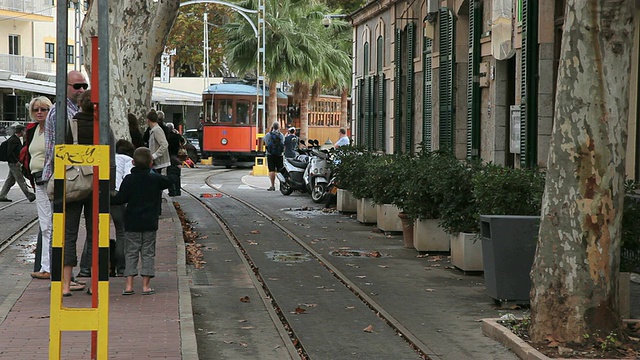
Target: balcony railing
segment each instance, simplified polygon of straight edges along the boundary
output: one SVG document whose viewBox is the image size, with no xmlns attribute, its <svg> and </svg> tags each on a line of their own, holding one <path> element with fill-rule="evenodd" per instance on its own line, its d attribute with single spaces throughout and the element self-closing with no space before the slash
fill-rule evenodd
<svg viewBox="0 0 640 360">
<path fill-rule="evenodd" d="M 48 72 L 53 72 L 53 63 L 50 59 L 29 57 L 17 55 L 0 54 L 0 70 L 6 70 L 19 75 L 26 75 L 27 71 Z"/>
<path fill-rule="evenodd" d="M 53 16 L 55 8 L 52 4 L 51 0 L 0 0 L 0 9 L 5 10 L 14 11 L 24 13 L 40 15 L 47 16 Z"/>
</svg>

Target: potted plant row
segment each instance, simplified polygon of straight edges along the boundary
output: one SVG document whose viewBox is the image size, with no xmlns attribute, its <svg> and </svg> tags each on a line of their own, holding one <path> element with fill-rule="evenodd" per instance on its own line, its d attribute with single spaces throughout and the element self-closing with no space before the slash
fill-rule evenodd
<svg viewBox="0 0 640 360">
<path fill-rule="evenodd" d="M 340 189 L 348 191 L 356 200 L 356 206 L 357 218 L 359 222 L 367 224 L 376 222 L 377 214 L 375 206 L 372 199 L 373 185 L 368 176 L 369 169 L 377 155 L 362 147 L 345 146 L 339 148 L 335 155 L 334 171 L 337 184 Z M 343 199 L 339 198 L 338 201 Z"/>
</svg>

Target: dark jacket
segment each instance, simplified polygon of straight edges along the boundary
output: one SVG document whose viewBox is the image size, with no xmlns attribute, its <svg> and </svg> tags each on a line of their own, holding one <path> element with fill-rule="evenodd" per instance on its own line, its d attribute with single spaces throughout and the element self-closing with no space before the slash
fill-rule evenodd
<svg viewBox="0 0 640 360">
<path fill-rule="evenodd" d="M 167 137 L 169 155 L 172 157 L 176 157 L 178 156 L 178 152 L 181 146 L 182 140 L 182 136 L 179 134 L 175 132 L 170 131 Z"/>
<path fill-rule="evenodd" d="M 35 183 L 29 167 L 30 165 L 31 155 L 28 149 L 32 141 L 38 126 L 38 122 L 32 122 L 27 124 L 25 132 L 24 140 L 23 149 L 26 148 L 26 150 L 21 150 L 21 156 L 20 161 L 22 164 L 22 170 L 23 176 L 31 182 L 31 186 L 35 188 Z"/>
<path fill-rule="evenodd" d="M 124 178 L 117 195 L 111 198 L 111 205 L 127 204 L 125 212 L 125 231 L 132 232 L 156 231 L 158 228 L 159 211 L 161 206 L 161 194 L 162 190 L 167 189 L 171 184 L 171 180 L 167 177 L 153 172 L 149 169 L 144 169 L 133 167 L 130 174 Z"/>
<path fill-rule="evenodd" d="M 7 155 L 8 163 L 14 164 L 19 162 L 19 157 L 20 151 L 22 147 L 22 142 L 15 133 L 7 141 Z"/>
</svg>

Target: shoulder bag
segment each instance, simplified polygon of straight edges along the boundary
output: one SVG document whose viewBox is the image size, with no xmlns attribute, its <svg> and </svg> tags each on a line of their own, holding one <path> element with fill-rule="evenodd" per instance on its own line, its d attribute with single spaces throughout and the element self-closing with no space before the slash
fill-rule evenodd
<svg viewBox="0 0 640 360">
<path fill-rule="evenodd" d="M 67 202 L 74 202 L 82 200 L 86 198 L 92 194 L 93 186 L 93 166 L 77 166 L 71 165 L 66 167 L 65 177 L 66 191 L 66 196 L 65 198 Z M 78 136 L 77 119 L 69 119 L 74 144 L 78 144 Z M 54 186 L 54 178 L 52 175 L 47 185 L 47 191 L 49 198 L 53 200 Z"/>
</svg>

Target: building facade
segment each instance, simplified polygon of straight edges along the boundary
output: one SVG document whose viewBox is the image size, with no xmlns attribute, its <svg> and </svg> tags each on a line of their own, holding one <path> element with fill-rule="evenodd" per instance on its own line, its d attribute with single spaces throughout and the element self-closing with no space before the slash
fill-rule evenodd
<svg viewBox="0 0 640 360">
<path fill-rule="evenodd" d="M 389 153 L 414 153 L 422 147 L 428 150 L 442 150 L 454 152 L 458 158 L 478 158 L 484 161 L 514 167 L 546 167 L 553 120 L 555 86 L 566 0 L 432 0 L 412 1 L 378 0 L 372 1 L 351 15 L 354 27 L 354 60 L 353 119 L 357 142 L 372 149 Z M 637 112 L 637 51 L 635 51 L 632 72 L 627 170 L 630 178 L 637 178 L 636 120 Z"/>
</svg>

